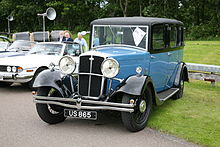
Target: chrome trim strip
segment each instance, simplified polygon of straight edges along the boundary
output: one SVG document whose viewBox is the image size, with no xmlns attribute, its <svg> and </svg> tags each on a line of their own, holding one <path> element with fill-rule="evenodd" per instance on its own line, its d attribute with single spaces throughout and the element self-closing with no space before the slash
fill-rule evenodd
<svg viewBox="0 0 220 147">
<path fill-rule="evenodd" d="M 177 92 L 180 90 L 178 89 L 175 90 L 175 91 L 166 97 L 167 98 L 162 99 L 162 101 L 165 101 L 171 97 Z M 172 89 L 172 88 L 171 87 L 171 89 Z"/>
<path fill-rule="evenodd" d="M 99 95 L 98 97 L 88 96 L 83 96 L 83 98 L 92 99 L 98 100 L 99 99 Z"/>
<path fill-rule="evenodd" d="M 86 52 L 80 55 L 80 57 L 83 56 L 94 56 L 106 58 L 108 57 L 108 54 L 102 52 L 96 51 L 88 51 L 90 52 Z"/>
<path fill-rule="evenodd" d="M 108 92 L 110 95 L 112 84 L 112 79 L 110 79 L 109 82 Z"/>
<path fill-rule="evenodd" d="M 89 75 L 98 76 L 102 77 L 107 78 L 107 77 L 104 76 L 99 74 L 89 73 L 74 73 L 80 75 L 80 74 L 83 75 Z M 117 80 L 117 81 L 121 82 L 125 79 L 115 78 L 116 77 L 112 78 L 108 78 L 109 79 Z"/>
<path fill-rule="evenodd" d="M 24 79 L 28 79 L 33 78 L 33 75 L 10 75 L 12 76 L 6 75 L 7 76 L 2 76 L 4 81 L 4 79 L 7 80 L 11 80 Z"/>
<path fill-rule="evenodd" d="M 99 98 L 102 94 L 104 89 L 104 83 L 105 79 L 106 78 L 102 77 L 102 81 L 101 86 Z"/>
<path fill-rule="evenodd" d="M 96 76 L 105 77 L 103 75 L 91 73 L 77 73 L 80 75 L 91 75 Z"/>
<path fill-rule="evenodd" d="M 102 101 L 86 100 L 81 100 L 81 103 L 90 104 L 103 105 L 107 106 L 120 107 L 133 108 L 134 106 L 134 104 L 126 104 L 120 103 L 108 102 Z M 51 101 L 56 101 L 71 102 L 77 102 L 77 99 L 70 98 L 56 97 L 52 97 L 38 96 L 34 95 L 33 98 L 39 100 L 39 101 L 43 100 L 46 101 L 44 100 L 48 101 L 46 100 Z"/>
<path fill-rule="evenodd" d="M 116 47 L 124 49 L 124 47 L 127 47 L 132 49 L 136 49 L 144 51 L 148 51 L 145 49 L 140 47 L 128 45 L 120 44 L 111 44 L 107 45 L 103 45 L 94 47 L 94 49 L 98 49 L 106 47 Z"/>
<path fill-rule="evenodd" d="M 71 88 L 72 92 L 74 92 L 73 81 L 72 83 L 73 77 L 71 75 L 70 78 Z"/>
<path fill-rule="evenodd" d="M 120 83 L 124 81 L 124 79 L 114 78 L 111 79 L 116 80 L 120 82 Z"/>
<path fill-rule="evenodd" d="M 81 109 L 92 110 L 112 110 L 116 111 L 131 112 L 129 113 L 134 112 L 134 109 L 125 108 L 121 108 L 108 106 L 81 106 L 80 110 Z M 75 105 L 66 104 L 58 102 L 50 101 L 43 101 L 36 100 L 32 101 L 35 103 L 46 104 L 50 104 L 57 105 L 69 108 L 73 108 L 77 109 L 77 106 Z"/>
<path fill-rule="evenodd" d="M 88 94 L 86 95 L 90 96 L 90 92 L 91 84 L 91 75 L 89 75 L 88 89 Z M 89 59 L 90 61 L 90 73 L 92 73 L 92 64 L 94 59 L 92 55 L 91 55 Z M 90 60 L 90 58 L 93 58 L 93 60 Z"/>
</svg>

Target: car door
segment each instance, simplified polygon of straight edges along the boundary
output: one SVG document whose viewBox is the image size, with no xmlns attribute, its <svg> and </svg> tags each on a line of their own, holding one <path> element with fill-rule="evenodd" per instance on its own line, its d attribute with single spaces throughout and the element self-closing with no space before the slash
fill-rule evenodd
<svg viewBox="0 0 220 147">
<path fill-rule="evenodd" d="M 167 52 L 169 60 L 168 76 L 167 83 L 167 88 L 169 88 L 173 86 L 173 83 L 175 79 L 176 74 L 176 70 L 178 67 L 179 62 L 183 60 L 181 59 L 180 54 L 182 48 L 183 50 L 183 46 L 182 46 L 180 37 L 181 35 L 181 28 L 173 25 L 169 27 L 169 45 L 170 48 L 168 52 Z M 179 32 L 178 30 L 179 28 Z"/>
<path fill-rule="evenodd" d="M 156 25 L 152 27 L 152 32 L 151 51 L 151 55 L 149 75 L 150 75 L 153 81 L 157 92 L 165 90 L 167 81 L 168 70 L 169 66 L 169 61 L 168 54 L 166 51 L 167 46 L 166 45 L 166 28 L 164 24 L 159 24 L 161 25 Z"/>
</svg>

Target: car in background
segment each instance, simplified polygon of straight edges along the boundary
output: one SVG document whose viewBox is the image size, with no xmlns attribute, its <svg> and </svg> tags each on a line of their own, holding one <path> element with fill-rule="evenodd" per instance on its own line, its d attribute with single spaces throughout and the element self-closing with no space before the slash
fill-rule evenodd
<svg viewBox="0 0 220 147">
<path fill-rule="evenodd" d="M 5 58 L 0 58 L 0 86 L 9 86 L 13 83 L 21 83 L 27 85 L 31 87 L 35 79 L 39 73 L 46 69 L 49 69 L 50 63 L 54 63 L 54 66 L 58 66 L 58 63 L 61 57 L 65 55 L 70 55 L 77 61 L 78 61 L 78 57 L 83 51 L 82 46 L 76 43 L 70 43 L 50 42 L 41 42 L 43 43 L 38 43 L 24 56 L 17 56 Z"/>
<path fill-rule="evenodd" d="M 9 38 L 8 38 L 4 36 L 0 36 L 0 52 L 3 51 L 7 50 L 7 49 L 10 45 L 12 43 Z"/>
<path fill-rule="evenodd" d="M 183 34 L 184 27 L 182 22 L 174 19 L 143 17 L 118 17 L 114 18 L 106 18 L 94 20 L 91 24 L 90 46 L 93 50 L 80 55 L 79 60 L 79 65 L 76 67 L 76 61 L 69 56 L 65 56 L 59 61 L 60 72 L 67 76 L 56 76 L 59 74 L 53 71 L 39 74 L 33 86 L 39 89 L 33 97 L 39 117 L 45 122 L 51 124 L 62 122 L 68 117 L 75 118 L 96 120 L 99 115 L 96 115 L 106 110 L 117 111 L 121 113 L 121 118 L 124 125 L 129 131 L 136 132 L 145 128 L 152 109 L 152 105 L 160 105 L 169 99 L 178 99 L 182 97 L 184 86 L 184 81 L 188 81 L 188 74 L 186 66 L 183 60 L 184 39 Z"/>
<path fill-rule="evenodd" d="M 0 58 L 5 57 L 20 56 L 22 56 L 29 52 L 30 50 L 36 43 L 36 42 L 24 40 L 18 40 L 14 41 L 5 51 L 0 52 Z"/>
</svg>

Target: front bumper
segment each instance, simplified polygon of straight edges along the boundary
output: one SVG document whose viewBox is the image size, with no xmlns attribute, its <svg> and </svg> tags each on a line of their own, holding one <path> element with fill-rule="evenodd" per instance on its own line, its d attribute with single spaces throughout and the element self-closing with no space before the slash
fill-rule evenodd
<svg viewBox="0 0 220 147">
<path fill-rule="evenodd" d="M 33 102 L 35 103 L 44 104 L 51 104 L 61 106 L 67 108 L 87 110 L 109 110 L 127 112 L 134 112 L 134 109 L 135 105 L 133 104 L 127 104 L 111 102 L 100 101 L 90 100 L 86 100 L 82 99 L 77 96 L 74 98 L 68 98 L 56 97 L 52 97 L 38 96 L 34 95 L 33 98 L 34 98 Z"/>
<path fill-rule="evenodd" d="M 22 73 L 14 73 L 0 72 L 0 81 L 7 82 L 23 83 L 25 83 L 31 81 L 34 75 L 34 73 L 26 73 L 20 72 Z"/>
</svg>

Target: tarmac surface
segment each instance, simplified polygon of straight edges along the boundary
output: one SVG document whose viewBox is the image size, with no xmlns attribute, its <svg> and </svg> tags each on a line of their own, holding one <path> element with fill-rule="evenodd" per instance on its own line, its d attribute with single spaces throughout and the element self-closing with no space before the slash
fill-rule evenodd
<svg viewBox="0 0 220 147">
<path fill-rule="evenodd" d="M 23 87 L 18 84 L 12 86 L 7 88 L 0 88 L 0 147 L 114 147 L 177 147 L 194 147 L 199 145 L 192 144 L 172 136 L 170 136 L 152 129 L 146 128 L 142 131 L 135 133 L 128 132 L 124 127 L 121 122 L 120 118 L 108 113 L 108 114 L 101 115 L 100 119 L 96 121 L 83 120 L 67 118 L 64 122 L 54 125 L 50 125 L 45 123 L 39 118 L 37 113 L 35 107 L 30 89 Z"/>
</svg>

